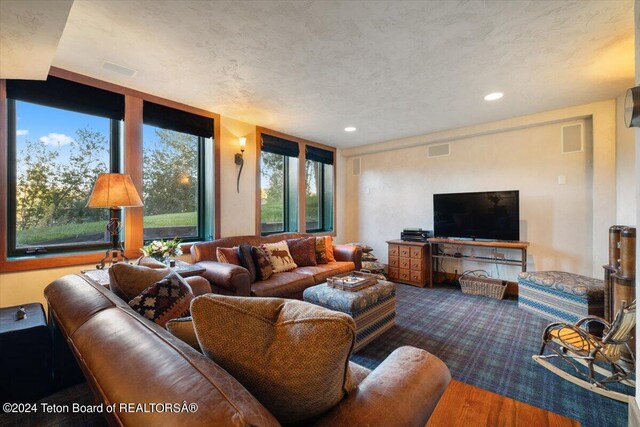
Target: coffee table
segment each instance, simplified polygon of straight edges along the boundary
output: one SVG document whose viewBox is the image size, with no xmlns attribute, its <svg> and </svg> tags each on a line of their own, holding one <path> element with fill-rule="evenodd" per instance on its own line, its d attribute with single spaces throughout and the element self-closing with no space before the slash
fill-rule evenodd
<svg viewBox="0 0 640 427">
<path fill-rule="evenodd" d="M 396 287 L 394 283 L 378 279 L 378 283 L 354 292 L 341 290 L 329 287 L 326 283 L 320 284 L 306 289 L 303 294 L 304 301 L 348 314 L 356 321 L 356 343 L 353 351 L 356 352 L 386 331 L 395 326 L 396 310 Z"/>
<path fill-rule="evenodd" d="M 525 403 L 508 398 L 468 384 L 452 380 L 448 386 L 425 427 L 469 427 L 496 426 L 579 427 L 580 423 L 567 417 L 532 406 Z"/>
</svg>

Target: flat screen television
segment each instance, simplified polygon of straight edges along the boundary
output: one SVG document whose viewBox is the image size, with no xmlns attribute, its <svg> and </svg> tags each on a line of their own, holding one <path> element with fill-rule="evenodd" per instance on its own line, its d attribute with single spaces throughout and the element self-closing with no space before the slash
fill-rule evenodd
<svg viewBox="0 0 640 427">
<path fill-rule="evenodd" d="M 434 234 L 437 237 L 519 241 L 519 190 L 507 191 L 439 194 L 434 194 Z"/>
</svg>

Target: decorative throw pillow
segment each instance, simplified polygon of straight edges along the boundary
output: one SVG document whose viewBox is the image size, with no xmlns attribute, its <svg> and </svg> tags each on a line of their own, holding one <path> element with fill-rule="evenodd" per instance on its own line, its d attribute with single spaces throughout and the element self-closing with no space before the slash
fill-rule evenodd
<svg viewBox="0 0 640 427">
<path fill-rule="evenodd" d="M 348 363 L 355 340 L 355 321 L 346 314 L 301 301 L 276 298 L 233 297 L 209 294 L 195 298 L 191 307 L 195 331 L 203 353 L 232 375 L 272 413 L 282 424 L 295 423 L 319 415 L 337 404 L 352 387 L 352 378 Z"/>
<path fill-rule="evenodd" d="M 240 266 L 241 264 L 240 260 L 238 256 L 237 247 L 229 248 L 225 248 L 217 247 L 216 250 L 216 256 L 219 262 L 232 264 Z"/>
<path fill-rule="evenodd" d="M 252 247 L 252 254 L 257 271 L 257 280 L 267 280 L 273 273 L 273 269 L 269 260 L 269 257 L 263 249 L 259 247 Z"/>
<path fill-rule="evenodd" d="M 122 262 L 114 264 L 109 268 L 110 288 L 113 292 L 127 302 L 139 295 L 142 291 L 167 276 L 172 271 L 168 268 L 151 268 L 144 266 L 134 265 Z"/>
<path fill-rule="evenodd" d="M 239 259 L 242 267 L 248 270 L 250 278 L 251 283 L 255 283 L 257 276 L 257 270 L 255 264 L 253 260 L 252 251 L 252 246 L 248 244 L 242 244 L 238 246 L 237 253 Z"/>
<path fill-rule="evenodd" d="M 328 262 L 335 262 L 333 243 L 333 238 L 330 236 L 325 236 L 326 252 Z"/>
<path fill-rule="evenodd" d="M 273 273 L 276 273 L 288 271 L 295 269 L 297 266 L 292 258 L 288 248 L 287 242 L 284 240 L 280 242 L 260 245 L 267 255 L 273 269 Z"/>
<path fill-rule="evenodd" d="M 307 238 L 299 238 L 286 240 L 288 247 L 293 260 L 298 267 L 309 266 L 313 266 L 317 265 L 315 245 L 315 237 L 309 237 Z"/>
<path fill-rule="evenodd" d="M 148 287 L 139 295 L 130 301 L 129 305 L 136 311 L 146 318 L 153 321 L 163 327 L 169 320 L 189 315 L 189 308 L 194 296 L 188 284 L 176 273 L 172 272 L 167 276 L 153 285 Z"/>
<path fill-rule="evenodd" d="M 325 237 L 315 237 L 316 244 L 315 248 L 317 264 L 327 264 L 328 260 L 326 252 L 326 246 Z"/>
<path fill-rule="evenodd" d="M 136 264 L 138 265 L 145 266 L 151 268 L 166 268 L 167 266 L 166 264 L 153 258 L 149 256 L 143 256 L 138 259 Z"/>
<path fill-rule="evenodd" d="M 187 317 L 184 317 L 172 319 L 167 322 L 165 328 L 173 335 L 186 343 L 198 351 L 202 352 L 195 333 L 191 316 Z"/>
</svg>

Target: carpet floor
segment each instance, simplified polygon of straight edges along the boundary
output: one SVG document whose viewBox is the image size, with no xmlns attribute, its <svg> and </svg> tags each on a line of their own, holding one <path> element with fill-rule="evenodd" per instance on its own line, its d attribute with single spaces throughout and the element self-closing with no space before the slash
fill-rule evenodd
<svg viewBox="0 0 640 427">
<path fill-rule="evenodd" d="M 464 294 L 454 287 L 420 288 L 398 284 L 397 289 L 397 313 L 396 326 L 352 356 L 352 361 L 372 369 L 382 362 L 393 350 L 401 346 L 408 345 L 425 349 L 439 358 L 448 366 L 454 379 L 578 420 L 585 427 L 604 427 L 627 426 L 628 408 L 627 404 L 603 397 L 574 385 L 552 373 L 533 361 L 530 356 L 538 353 L 541 341 L 541 334 L 550 321 L 519 309 L 515 299 L 500 300 Z"/>
</svg>

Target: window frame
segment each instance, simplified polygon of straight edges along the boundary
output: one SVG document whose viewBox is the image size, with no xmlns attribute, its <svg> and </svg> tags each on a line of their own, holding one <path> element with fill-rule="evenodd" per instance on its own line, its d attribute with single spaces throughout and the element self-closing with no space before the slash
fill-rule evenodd
<svg viewBox="0 0 640 427">
<path fill-rule="evenodd" d="M 12 257 L 22 257 L 40 254 L 61 254 L 79 252 L 90 250 L 104 250 L 111 247 L 110 241 L 99 243 L 83 243 L 56 245 L 34 245 L 18 249 L 16 240 L 17 226 L 17 132 L 17 109 L 16 102 L 23 102 L 34 105 L 57 109 L 63 111 L 72 111 L 62 108 L 54 107 L 29 101 L 7 98 L 7 150 L 7 174 L 8 178 L 7 199 L 7 256 Z M 109 121 L 109 157 L 108 164 L 110 173 L 120 173 L 120 142 L 121 120 L 103 118 Z M 89 113 L 81 113 L 90 115 Z"/>
<path fill-rule="evenodd" d="M 209 181 L 213 180 L 212 186 L 213 194 L 209 197 L 211 201 L 205 208 L 212 219 L 205 230 L 207 240 L 221 238 L 220 193 L 220 150 L 221 140 L 220 115 L 212 112 L 173 101 L 55 67 L 50 67 L 49 75 L 124 95 L 125 99 L 125 119 L 120 132 L 124 137 L 120 153 L 123 167 L 122 172 L 130 174 L 136 186 L 140 192 L 142 185 L 141 169 L 142 165 L 142 104 L 145 100 L 201 115 L 213 120 L 213 134 L 205 161 L 211 164 L 213 176 L 205 178 Z M 6 237 L 0 244 L 0 269 L 3 273 L 25 271 L 40 269 L 95 264 L 104 257 L 104 250 L 84 250 L 72 253 L 38 254 L 22 257 L 9 257 L 7 250 L 7 242 Z M 0 116 L 0 231 L 8 236 L 8 139 L 7 102 L 6 79 L 0 79 Z M 135 259 L 140 255 L 139 248 L 143 245 L 142 208 L 125 208 L 122 215 L 125 226 L 122 240 L 125 245 L 125 255 L 131 259 Z M 187 243 L 182 245 L 183 252 L 188 252 L 191 244 Z"/>
<path fill-rule="evenodd" d="M 298 201 L 297 220 L 298 228 L 297 233 L 309 233 L 325 235 L 336 236 L 337 228 L 335 221 L 337 206 L 337 197 L 336 193 L 337 181 L 337 149 L 333 147 L 300 138 L 262 127 L 256 126 L 256 159 L 258 159 L 256 170 L 256 210 L 255 231 L 256 235 L 266 236 L 272 234 L 291 232 L 292 231 L 269 232 L 263 233 L 261 229 L 261 157 L 262 151 L 261 147 L 262 133 L 295 142 L 299 145 L 298 168 Z M 333 215 L 332 226 L 330 230 L 306 229 L 306 182 L 305 178 L 306 156 L 306 147 L 307 145 L 316 147 L 333 152 L 334 161 L 332 175 L 333 188 L 332 197 L 333 204 L 332 209 Z M 325 225 L 324 205 L 321 214 L 323 226 Z M 324 194 L 324 166 L 321 173 L 323 174 L 322 185 Z M 289 212 L 289 216 L 295 213 Z"/>
</svg>

